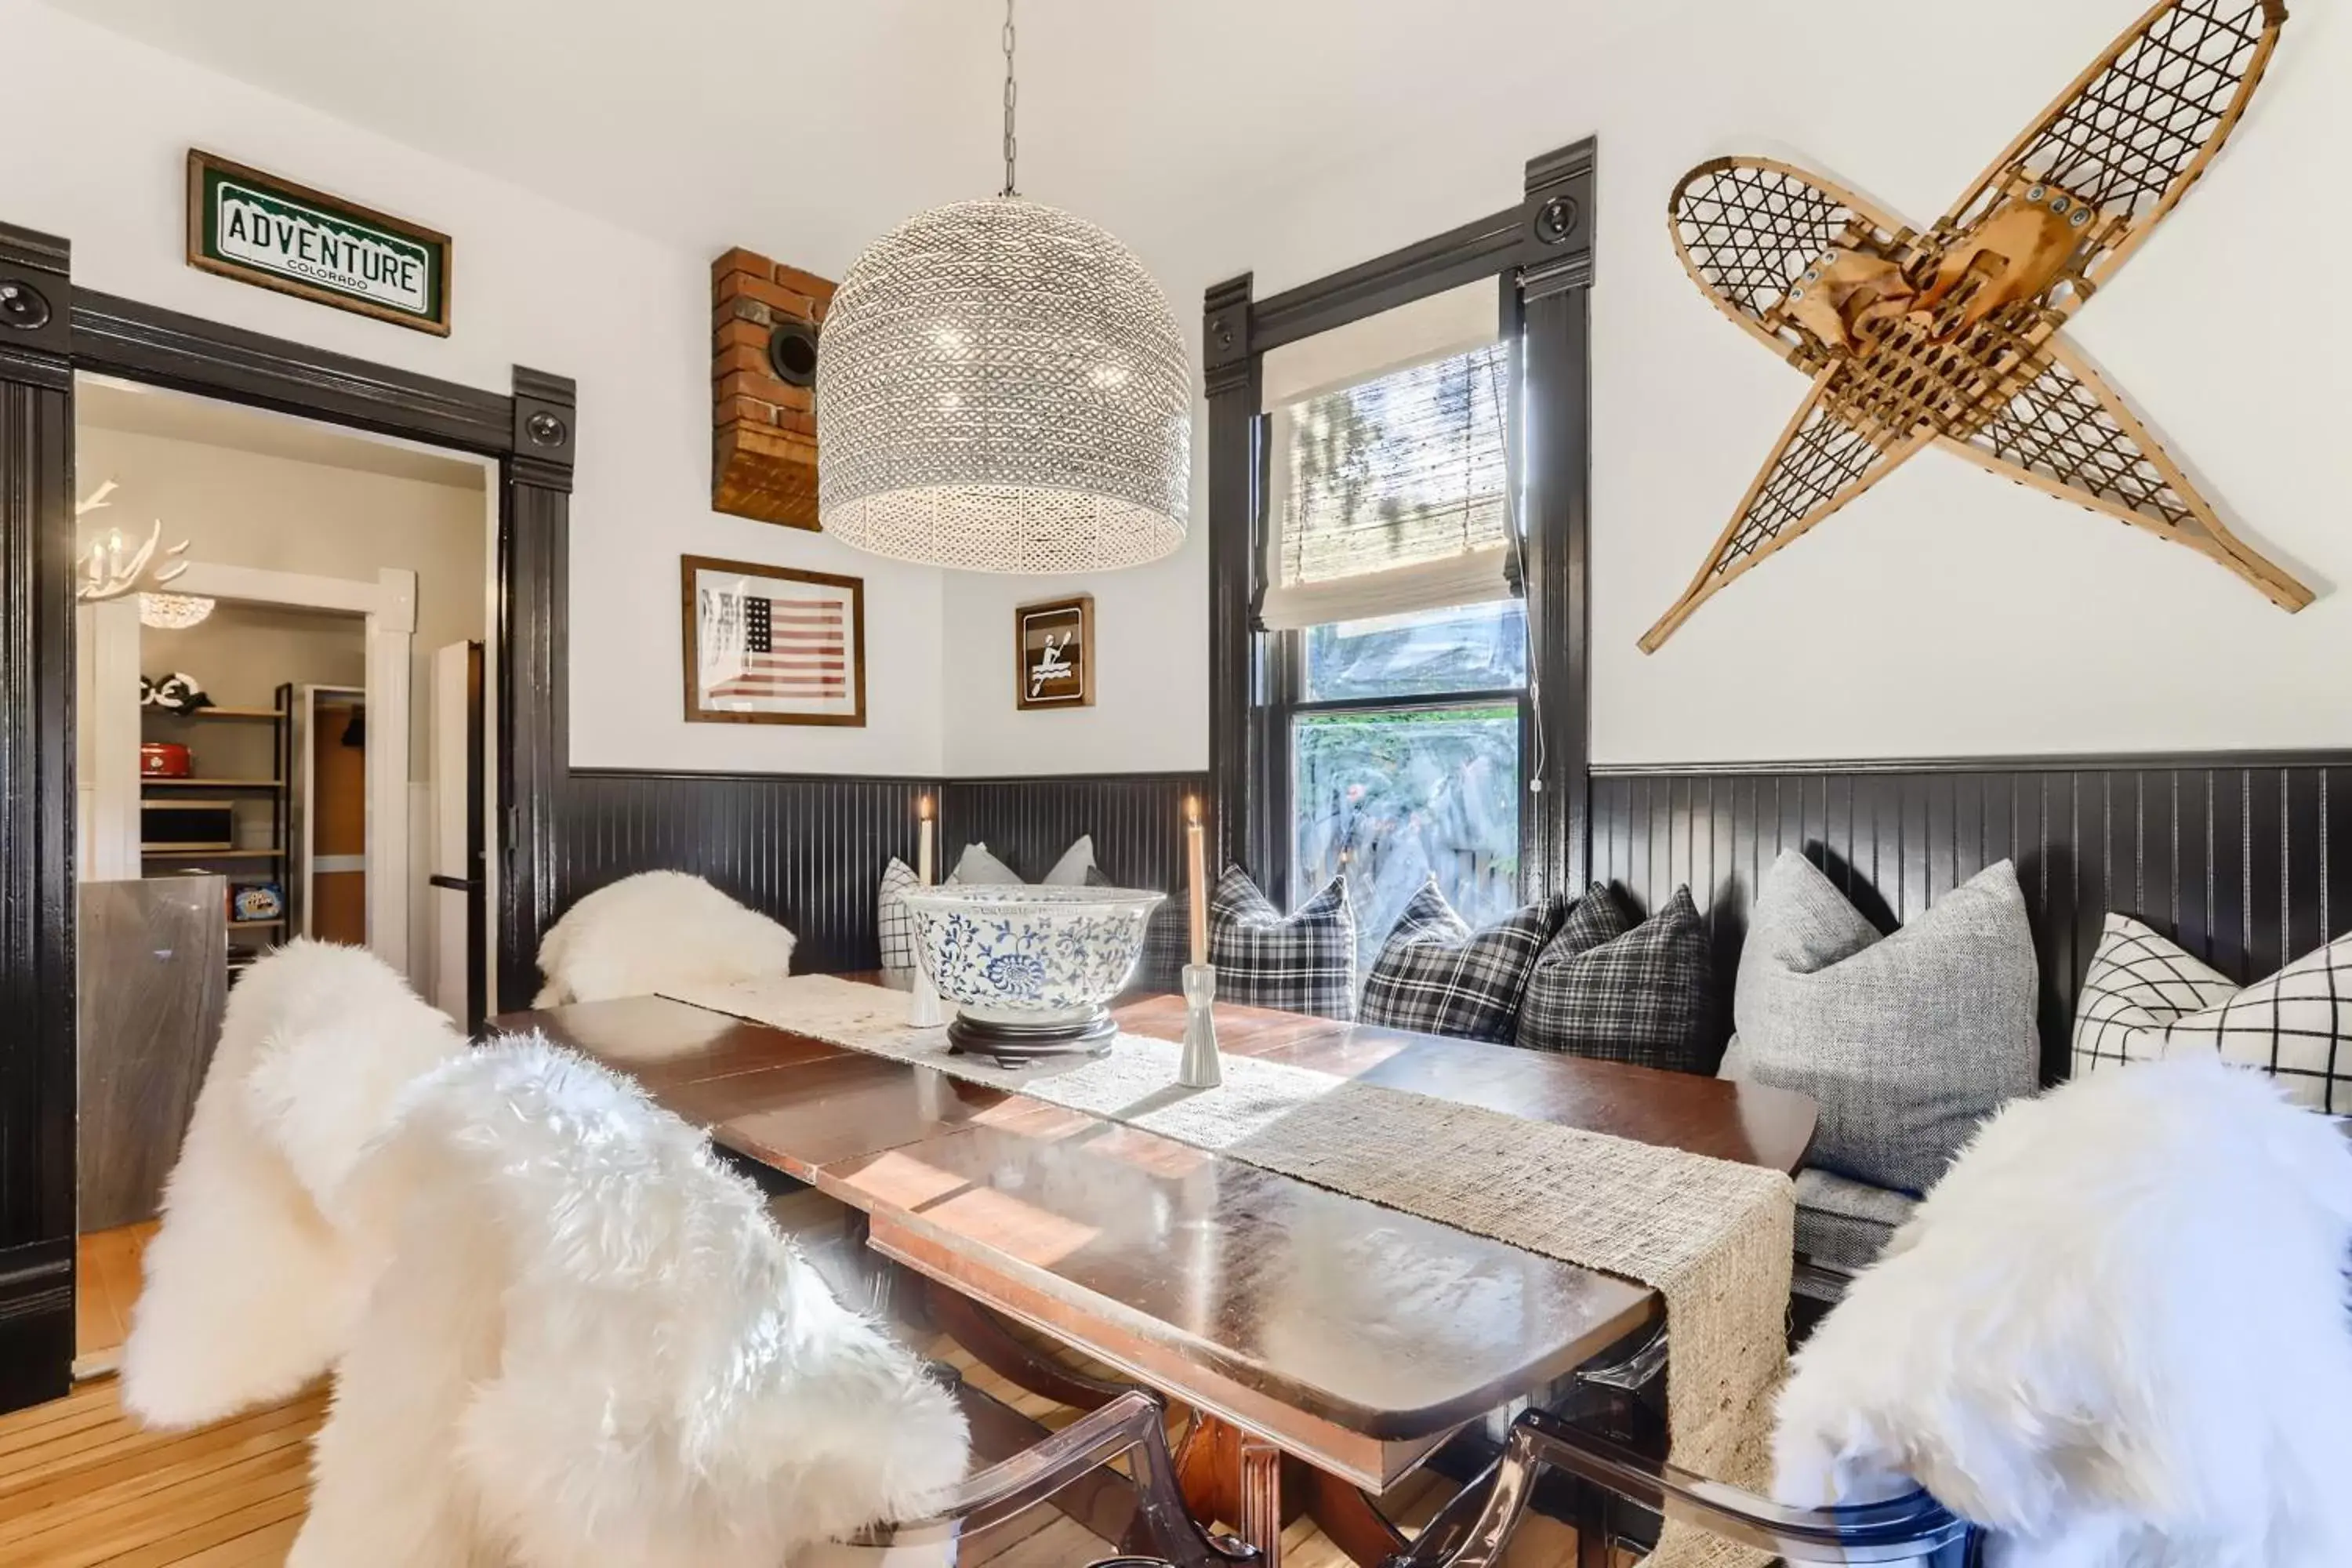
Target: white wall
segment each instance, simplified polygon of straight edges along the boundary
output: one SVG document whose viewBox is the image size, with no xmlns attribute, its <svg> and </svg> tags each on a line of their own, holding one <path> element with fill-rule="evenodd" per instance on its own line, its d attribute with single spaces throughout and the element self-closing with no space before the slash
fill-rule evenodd
<svg viewBox="0 0 2352 1568">
<path fill-rule="evenodd" d="M 575 765 L 932 774 L 940 770 L 940 584 L 938 574 L 860 557 L 825 539 L 709 512 L 709 254 L 662 246 L 24 0 L 0 0 L 9 81 L 0 99 L 0 142 L 19 150 L 0 183 L 0 218 L 70 237 L 78 284 L 500 392 L 518 363 L 579 379 L 581 451 L 572 516 L 572 748 Z M 454 236 L 455 332 L 446 341 L 208 275 L 184 265 L 184 158 L 194 145 L 422 221 Z M 851 572 L 867 579 L 868 726 L 862 730 L 684 722 L 677 557 L 688 552 Z"/>
<path fill-rule="evenodd" d="M 95 426 L 84 420 L 77 430 L 78 468 L 85 492 L 107 478 L 122 486 L 99 518 L 131 533 L 152 517 L 164 522 L 164 542 L 188 542 L 187 560 L 374 583 L 380 567 L 402 568 L 417 574 L 409 775 L 425 779 L 429 727 L 425 708 L 431 652 L 448 642 L 484 638 L 488 616 L 489 549 L 484 490 L 375 473 Z M 185 631 L 148 629 L 142 642 L 146 674 L 183 668 L 197 677 L 217 703 L 270 707 L 278 682 L 362 684 L 365 672 L 362 619 L 253 610 L 237 616 L 216 616 Z M 305 632 L 342 650 L 332 670 L 297 657 Z M 253 627 L 281 627 L 277 639 L 264 639 Z"/>
<path fill-rule="evenodd" d="M 2273 73 L 2230 151 L 2178 215 L 2080 320 L 2075 338 L 2122 385 L 2246 538 L 2313 585 L 2320 601 L 2289 618 L 2209 562 L 1932 453 L 1712 602 L 1654 658 L 1633 645 L 1696 568 L 1802 391 L 1796 374 L 1721 320 L 1678 268 L 1664 234 L 1664 200 L 1688 166 L 1727 151 L 1778 154 L 1843 179 L 1914 220 L 1930 220 L 2137 10 L 2137 0 L 1981 0 L 1961 29 L 1935 14 L 1807 0 L 1653 0 L 1639 8 L 1476 0 L 1334 43 L 1362 62 L 1383 141 L 1337 126 L 1326 154 L 1244 181 L 1192 178 L 1213 149 L 1171 148 L 1084 213 L 1133 243 L 1166 287 L 1191 339 L 1203 287 L 1245 268 L 1269 294 L 1513 203 L 1526 157 L 1596 132 L 1601 145 L 1595 344 L 1594 752 L 1608 762 L 2307 746 L 2352 742 L 2340 672 L 2352 665 L 2352 447 L 2337 427 L 2352 404 L 2352 315 L 2329 304 L 2327 259 L 2352 247 L 2352 208 L 2328 195 L 2329 156 L 2352 142 L 2352 27 L 2340 6 L 2299 5 Z M 1160 566 L 1096 578 L 1022 583 L 894 567 L 812 537 L 708 511 L 707 249 L 663 247 L 60 16 L 29 0 L 0 0 L 11 62 L 0 135 L 32 153 L 8 165 L 0 216 L 73 237 L 79 278 L 95 287 L 489 387 L 517 361 L 581 378 L 583 452 L 573 513 L 572 746 L 578 764 L 959 774 L 1199 767 L 1206 763 L 1205 538 Z M 183 156 L 194 143 L 427 221 L 457 236 L 457 336 L 445 342 L 197 273 L 182 263 Z M 682 723 L 676 557 L 688 552 L 859 573 L 868 580 L 869 724 L 864 731 Z M 1014 713 L 1008 645 L 1013 604 L 1083 587 L 1097 595 L 1098 707 L 1084 712 Z M 1416 71 L 1412 26 L 1493 36 L 1475 70 Z M 774 254 L 822 263 L 784 232 L 733 237 Z M 54 124 L 72 125 L 71 159 L 47 155 Z M 1214 205 L 1166 200 L 1168 189 L 1215 191 Z"/>
<path fill-rule="evenodd" d="M 1488 76 L 1396 99 L 1392 143 L 1345 151 L 1301 177 L 1150 236 L 1112 212 L 1090 213 L 1138 242 L 1191 326 L 1208 281 L 1253 269 L 1261 297 L 1450 227 L 1516 201 L 1526 157 L 1597 132 L 1601 163 L 1594 353 L 1593 743 L 1597 761 L 1626 763 L 2323 746 L 2351 743 L 2352 446 L 2352 314 L 2326 304 L 2326 259 L 2352 248 L 2352 207 L 2326 195 L 2332 155 L 2352 144 L 2352 22 L 2341 6 L 2299 5 L 2250 116 L 2205 182 L 2079 320 L 2075 333 L 2246 539 L 2312 585 L 2319 600 L 2291 618 L 2205 559 L 1932 452 L 1705 606 L 1655 657 L 1633 645 L 1698 567 L 1804 390 L 1800 376 L 1722 320 L 1679 268 L 1665 234 L 1665 199 L 1689 166 L 1727 152 L 1773 154 L 1844 180 L 1914 222 L 1930 222 L 2140 8 L 2139 1 L 1985 0 L 1957 30 L 1940 13 L 1777 0 L 1657 3 L 1604 39 L 1575 5 L 1502 0 L 1466 7 L 1462 23 L 1510 30 Z M 1104 705 L 1088 716 L 1013 714 L 1002 641 L 1019 587 L 959 579 L 949 585 L 950 642 L 986 655 L 948 671 L 951 772 L 1022 772 L 1045 766 L 1047 735 L 1073 770 L 1204 763 L 1204 563 L 1197 538 L 1172 564 L 1099 580 Z"/>
</svg>

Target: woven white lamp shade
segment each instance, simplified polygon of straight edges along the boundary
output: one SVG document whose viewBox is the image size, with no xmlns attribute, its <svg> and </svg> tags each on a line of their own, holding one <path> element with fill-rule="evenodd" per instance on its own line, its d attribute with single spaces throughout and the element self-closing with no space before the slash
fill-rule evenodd
<svg viewBox="0 0 2352 1568">
<path fill-rule="evenodd" d="M 872 553 L 952 568 L 1024 574 L 1131 567 L 1170 554 L 1184 539 L 1190 473 L 1191 382 L 1184 341 L 1163 293 L 1136 256 L 1104 229 L 1055 208 L 1011 196 L 949 205 L 917 215 L 874 244 L 842 279 L 822 328 L 816 375 L 820 519 L 826 532 Z"/>
</svg>

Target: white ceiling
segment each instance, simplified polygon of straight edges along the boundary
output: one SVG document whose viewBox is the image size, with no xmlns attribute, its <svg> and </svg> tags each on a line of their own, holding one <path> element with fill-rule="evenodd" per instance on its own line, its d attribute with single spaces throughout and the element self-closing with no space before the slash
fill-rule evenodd
<svg viewBox="0 0 2352 1568">
<path fill-rule="evenodd" d="M 707 254 L 743 243 L 835 276 L 875 236 L 919 205 L 993 192 L 1000 183 L 1000 5 L 989 0 L 411 0 L 397 8 L 298 0 L 50 0 L 58 8 L 657 238 Z M 1596 30 L 1643 7 L 1572 0 L 1020 0 L 1019 16 L 1021 189 L 1111 226 L 1146 254 L 1180 242 L 1197 252 L 1200 226 L 1255 195 L 1433 134 L 1496 92 L 1540 91 L 1549 62 L 1593 47 Z"/>
</svg>

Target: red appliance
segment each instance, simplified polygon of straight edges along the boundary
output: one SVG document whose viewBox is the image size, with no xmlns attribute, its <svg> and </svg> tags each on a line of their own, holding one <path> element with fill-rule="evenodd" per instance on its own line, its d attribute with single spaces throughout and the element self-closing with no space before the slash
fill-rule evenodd
<svg viewBox="0 0 2352 1568">
<path fill-rule="evenodd" d="M 186 778 L 193 774 L 193 760 L 189 748 L 184 744 L 174 742 L 148 742 L 142 744 L 140 752 L 141 773 L 145 777 Z"/>
</svg>

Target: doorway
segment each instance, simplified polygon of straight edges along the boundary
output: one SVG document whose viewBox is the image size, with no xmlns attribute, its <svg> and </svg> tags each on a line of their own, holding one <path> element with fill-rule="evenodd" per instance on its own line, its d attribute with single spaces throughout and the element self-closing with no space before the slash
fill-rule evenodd
<svg viewBox="0 0 2352 1568">
<path fill-rule="evenodd" d="M 554 852 L 568 776 L 563 605 L 576 395 L 568 378 L 515 366 L 509 390 L 488 391 L 74 287 L 68 240 L 0 222 L 0 833 L 11 848 L 0 860 L 0 1412 L 56 1398 L 68 1391 L 75 1342 L 79 1061 L 76 947 L 78 660 L 76 651 L 76 372 L 181 391 L 494 462 L 497 594 L 485 707 L 498 754 L 489 773 L 492 1008 L 527 1003 L 537 937 L 553 919 Z"/>
<path fill-rule="evenodd" d="M 478 921 L 439 931 L 433 824 L 473 813 L 496 752 L 476 706 L 436 713 L 435 650 L 493 641 L 495 469 L 488 463 L 188 395 L 83 374 L 75 387 L 82 555 L 147 548 L 175 563 L 169 581 L 84 604 L 78 615 L 79 1116 L 77 1372 L 107 1371 L 126 1326 L 121 1281 L 132 1279 L 216 1037 L 226 997 L 250 966 L 295 936 L 369 948 L 430 1001 L 454 994 L 453 1021 L 473 1027 L 467 984 L 490 933 Z M 436 743 L 451 749 L 461 766 L 436 766 Z M 436 972 L 446 960 L 460 971 L 452 987 Z"/>
</svg>

